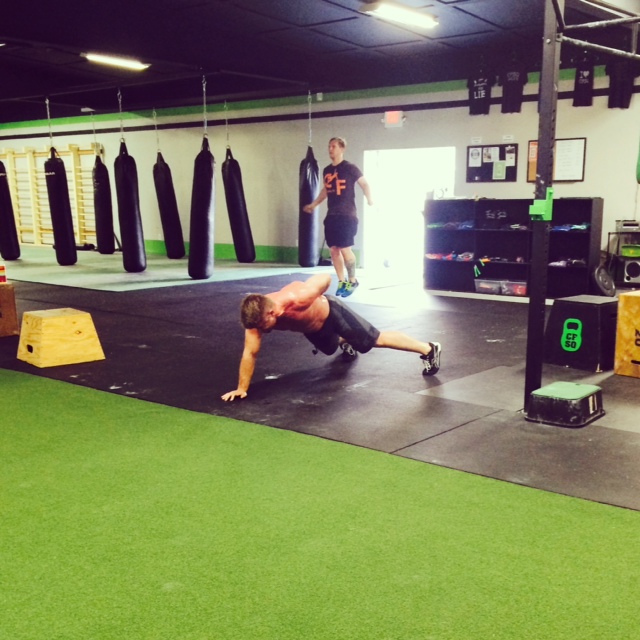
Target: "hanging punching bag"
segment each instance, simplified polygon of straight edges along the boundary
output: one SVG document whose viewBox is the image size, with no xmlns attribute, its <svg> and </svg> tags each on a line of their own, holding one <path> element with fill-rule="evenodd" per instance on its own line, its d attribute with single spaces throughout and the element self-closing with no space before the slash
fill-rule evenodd
<svg viewBox="0 0 640 640">
<path fill-rule="evenodd" d="M 311 214 L 304 212 L 303 207 L 314 201 L 320 191 L 319 168 L 310 145 L 305 158 L 300 164 L 299 179 L 299 231 L 298 235 L 299 265 L 303 267 L 313 267 L 318 265 L 320 257 L 319 226 L 319 215 L 317 207 Z"/>
<path fill-rule="evenodd" d="M 50 157 L 45 161 L 44 166 L 53 233 L 56 256 L 58 263 L 62 266 L 74 265 L 77 261 L 77 252 L 74 234 L 72 214 L 70 204 L 67 180 L 64 164 L 61 158 L 57 156 L 56 150 L 52 147 L 50 151 Z"/>
<path fill-rule="evenodd" d="M 20 256 L 20 250 L 16 228 L 14 212 L 11 199 L 6 170 L 4 165 L 0 160 L 0 256 L 5 260 L 17 260 Z"/>
<path fill-rule="evenodd" d="M 184 257 L 185 249 L 183 235 L 171 173 L 170 167 L 164 160 L 162 154 L 158 152 L 157 161 L 153 168 L 153 174 L 167 256 L 172 259 L 178 259 Z"/>
<path fill-rule="evenodd" d="M 102 161 L 99 155 L 97 155 L 92 173 L 95 217 L 97 246 L 98 252 L 102 254 L 113 254 L 115 250 L 114 230 L 113 221 L 112 198 L 108 170 L 106 166 Z"/>
<path fill-rule="evenodd" d="M 254 262 L 256 256 L 243 188 L 241 171 L 239 163 L 233 158 L 230 148 L 227 147 L 226 158 L 222 166 L 222 175 L 229 218 L 236 255 L 239 262 L 244 263 Z"/>
<path fill-rule="evenodd" d="M 214 263 L 214 224 L 215 202 L 215 185 L 214 181 L 215 169 L 215 160 L 209 149 L 208 139 L 205 135 L 201 150 L 195 159 L 190 218 L 190 241 L 188 265 L 189 276 L 194 279 L 206 279 L 212 275 Z"/>
<path fill-rule="evenodd" d="M 128 154 L 125 142 L 121 141 L 119 154 L 114 163 L 117 200 L 123 259 L 123 265 L 125 270 L 132 273 L 145 271 L 146 267 L 146 257 L 140 211 L 137 170 L 135 160 Z"/>
</svg>

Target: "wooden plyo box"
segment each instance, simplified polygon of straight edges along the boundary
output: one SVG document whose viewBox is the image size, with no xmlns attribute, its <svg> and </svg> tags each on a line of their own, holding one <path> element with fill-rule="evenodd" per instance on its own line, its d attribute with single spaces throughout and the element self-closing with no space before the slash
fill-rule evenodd
<svg viewBox="0 0 640 640">
<path fill-rule="evenodd" d="M 90 314 L 70 308 L 63 308 L 50 310 L 26 312 L 23 315 L 17 358 L 40 368 L 100 360 L 105 359 L 105 357 Z"/>
<path fill-rule="evenodd" d="M 616 336 L 614 374 L 640 378 L 640 290 L 619 294 L 618 317 Z"/>
<path fill-rule="evenodd" d="M 7 284 L 0 284 L 0 337 L 19 335 L 19 328 L 16 309 L 15 298 L 15 294 L 13 285 Z"/>
</svg>

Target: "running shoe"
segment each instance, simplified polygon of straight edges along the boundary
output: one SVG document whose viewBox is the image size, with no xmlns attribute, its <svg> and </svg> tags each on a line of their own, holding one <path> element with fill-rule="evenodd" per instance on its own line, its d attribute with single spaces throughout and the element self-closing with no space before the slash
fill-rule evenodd
<svg viewBox="0 0 640 640">
<path fill-rule="evenodd" d="M 345 342 L 340 344 L 340 347 L 342 351 L 342 359 L 346 361 L 352 361 L 356 359 L 357 353 L 353 346 Z"/>
<path fill-rule="evenodd" d="M 339 280 L 338 287 L 335 293 L 336 297 L 343 297 L 346 286 L 348 283 L 348 281 L 340 281 Z"/>
<path fill-rule="evenodd" d="M 424 365 L 423 375 L 428 376 L 434 375 L 439 372 L 440 366 L 441 347 L 440 343 L 435 342 L 435 343 L 430 342 L 431 350 L 427 355 L 420 356 L 421 359 Z"/>
<path fill-rule="evenodd" d="M 349 281 L 345 283 L 345 286 L 341 295 L 343 297 L 347 297 L 351 295 L 359 285 L 359 282 L 356 280 L 355 282 L 351 282 Z"/>
</svg>

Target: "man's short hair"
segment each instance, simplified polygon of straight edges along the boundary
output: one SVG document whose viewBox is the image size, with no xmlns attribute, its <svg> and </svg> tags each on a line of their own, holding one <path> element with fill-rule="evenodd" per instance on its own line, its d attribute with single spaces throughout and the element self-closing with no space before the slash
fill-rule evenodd
<svg viewBox="0 0 640 640">
<path fill-rule="evenodd" d="M 346 139 L 342 137 L 333 137 L 329 140 L 329 144 L 330 143 L 335 141 L 341 148 L 345 149 L 347 145 Z"/>
<path fill-rule="evenodd" d="M 261 294 L 248 294 L 243 300 L 241 304 L 241 312 L 240 317 L 242 326 L 247 329 L 259 328 L 263 319 L 267 312 L 273 307 L 273 301 Z"/>
</svg>

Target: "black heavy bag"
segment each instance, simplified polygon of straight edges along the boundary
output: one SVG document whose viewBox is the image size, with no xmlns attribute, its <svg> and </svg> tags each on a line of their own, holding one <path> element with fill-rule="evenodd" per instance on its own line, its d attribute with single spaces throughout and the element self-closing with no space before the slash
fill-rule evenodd
<svg viewBox="0 0 640 640">
<path fill-rule="evenodd" d="M 313 267 L 318 265 L 320 257 L 319 226 L 319 215 L 317 207 L 311 214 L 304 212 L 303 207 L 314 201 L 320 191 L 319 168 L 310 145 L 305 158 L 300 164 L 299 179 L 299 232 L 298 237 L 299 259 L 299 265 L 303 267 Z"/>
<path fill-rule="evenodd" d="M 0 160 L 0 256 L 5 260 L 17 260 L 20 256 L 20 250 L 17 233 L 14 214 L 7 177 L 6 169 L 4 165 Z"/>
<path fill-rule="evenodd" d="M 202 149 L 195 159 L 192 192 L 190 220 L 190 243 L 188 265 L 189 276 L 194 279 L 206 279 L 212 275 L 214 263 L 214 224 L 215 202 L 215 185 L 214 181 L 215 169 L 215 160 L 209 149 L 208 139 L 204 137 L 202 145 Z"/>
<path fill-rule="evenodd" d="M 96 156 L 94 167 L 92 172 L 95 216 L 97 248 L 99 253 L 104 254 L 113 254 L 115 250 L 114 230 L 113 221 L 112 199 L 108 169 L 99 156 Z"/>
<path fill-rule="evenodd" d="M 125 270 L 132 273 L 145 271 L 146 267 L 146 255 L 144 243 L 139 201 L 137 170 L 135 160 L 128 154 L 125 142 L 121 141 L 119 154 L 114 163 L 117 200 L 123 259 L 123 265 Z"/>
<path fill-rule="evenodd" d="M 185 249 L 183 235 L 171 173 L 170 167 L 164 160 L 162 154 L 158 152 L 157 161 L 153 168 L 153 174 L 165 244 L 167 256 L 171 259 L 179 259 L 185 256 Z"/>
<path fill-rule="evenodd" d="M 56 149 L 52 147 L 50 151 L 50 157 L 45 162 L 44 167 L 53 232 L 55 249 L 57 261 L 61 266 L 67 266 L 74 265 L 77 261 L 77 253 L 66 173 L 63 161 L 57 155 Z"/>
<path fill-rule="evenodd" d="M 231 150 L 227 147 L 226 158 L 222 166 L 222 173 L 226 202 L 235 250 L 238 261 L 242 263 L 251 263 L 255 261 L 256 256 L 243 188 L 241 171 L 239 163 L 233 158 Z"/>
</svg>

